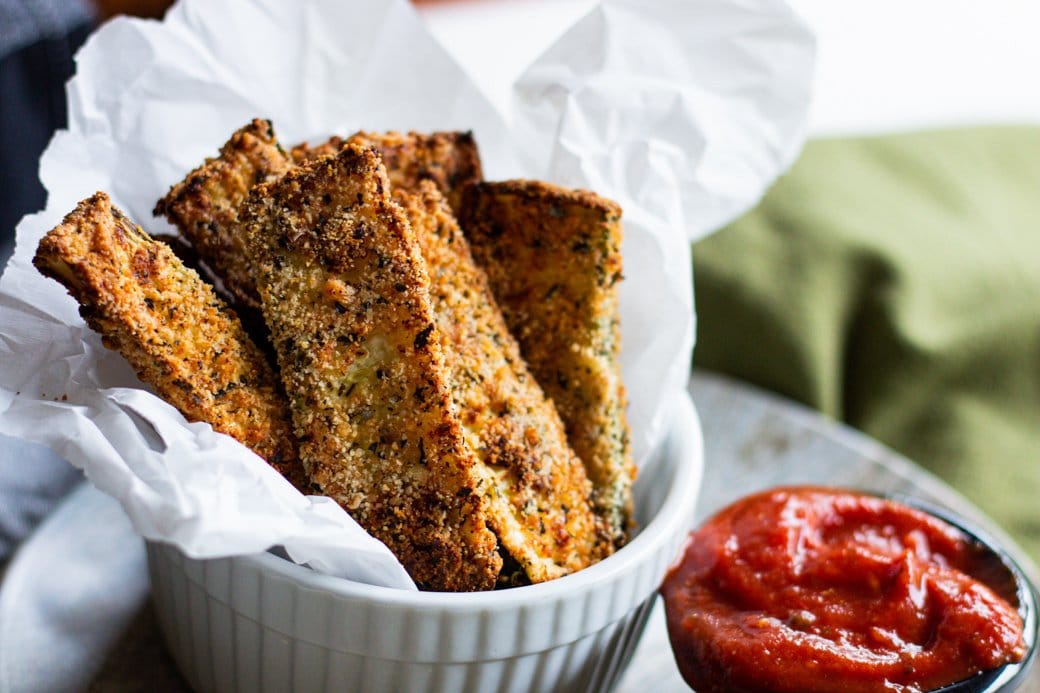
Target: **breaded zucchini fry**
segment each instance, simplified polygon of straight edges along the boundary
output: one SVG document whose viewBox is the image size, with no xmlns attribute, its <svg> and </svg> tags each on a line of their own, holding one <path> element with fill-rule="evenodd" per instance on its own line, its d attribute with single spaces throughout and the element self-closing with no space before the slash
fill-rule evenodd
<svg viewBox="0 0 1040 693">
<path fill-rule="evenodd" d="M 502 565 L 494 535 L 486 524 L 487 509 L 474 454 L 466 444 L 450 398 L 443 352 L 429 297 L 429 281 L 415 238 L 401 210 L 390 200 L 388 181 L 376 151 L 348 145 L 335 156 L 315 161 L 255 190 L 242 210 L 264 314 L 275 345 L 301 448 L 301 458 L 312 480 L 353 515 L 361 525 L 391 548 L 418 584 L 429 589 L 462 591 L 493 588 Z"/>
<path fill-rule="evenodd" d="M 100 192 L 82 202 L 41 240 L 33 263 L 40 272 L 61 282 L 80 304 L 80 312 L 91 328 L 100 333 L 106 346 L 123 354 L 141 378 L 191 421 L 209 422 L 215 430 L 233 437 L 265 459 L 302 489 L 303 477 L 291 428 L 288 404 L 265 357 L 245 333 L 236 315 L 214 295 L 212 288 L 179 261 L 167 245 L 153 240 L 110 203 L 108 196 Z"/>
<path fill-rule="evenodd" d="M 302 142 L 291 148 L 290 153 L 291 158 L 297 165 L 303 165 L 327 156 L 333 156 L 341 150 L 346 142 L 345 138 L 334 135 L 325 141 L 319 144 L 313 146 L 306 142 Z"/>
<path fill-rule="evenodd" d="M 595 507 L 611 525 L 616 543 L 623 543 L 631 521 L 632 505 L 631 486 L 636 472 L 630 454 L 624 389 L 621 380 L 617 282 L 621 279 L 621 209 L 615 204 L 590 192 L 569 190 L 536 181 L 512 181 L 500 183 L 483 183 L 468 188 L 463 204 L 462 227 L 478 263 L 486 270 L 492 290 L 533 374 L 555 404 L 566 427 L 569 442 L 586 467 L 594 488 Z"/>
<path fill-rule="evenodd" d="M 375 148 L 380 152 L 393 187 L 416 193 L 420 181 L 432 179 L 455 213 L 459 213 L 462 191 L 468 184 L 482 181 L 482 171 L 478 148 L 471 132 L 438 132 L 427 134 L 412 132 L 404 134 L 398 132 L 378 133 L 358 132 L 347 140 L 335 136 L 314 148 L 303 144 L 293 148 L 292 156 L 298 163 L 335 153 L 346 143 Z"/>
<path fill-rule="evenodd" d="M 216 158 L 211 158 L 176 185 L 156 205 L 154 215 L 165 216 L 191 243 L 199 256 L 223 282 L 226 289 L 242 304 L 253 309 L 259 309 L 259 303 L 245 251 L 245 242 L 237 225 L 238 209 L 255 185 L 278 178 L 292 167 L 293 163 L 278 143 L 269 121 L 256 119 L 234 133 Z"/>
<path fill-rule="evenodd" d="M 521 565 L 531 582 L 542 582 L 588 566 L 611 552 L 612 544 L 603 522 L 592 510 L 589 498 L 591 489 L 583 465 L 568 445 L 559 415 L 527 369 L 491 293 L 484 273 L 474 262 L 467 243 L 437 187 L 430 181 L 422 181 L 415 195 L 397 188 L 393 197 L 401 204 L 417 237 L 430 276 L 432 303 L 445 354 L 452 398 L 461 417 L 466 438 L 483 464 L 478 465 L 488 482 L 489 523 L 510 555 Z"/>
</svg>

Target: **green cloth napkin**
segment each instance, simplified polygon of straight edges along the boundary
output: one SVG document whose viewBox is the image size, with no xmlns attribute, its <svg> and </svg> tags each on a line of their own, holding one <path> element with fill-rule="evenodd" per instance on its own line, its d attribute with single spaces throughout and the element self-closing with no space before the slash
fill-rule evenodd
<svg viewBox="0 0 1040 693">
<path fill-rule="evenodd" d="M 728 373 L 800 401 L 864 431 L 933 471 L 996 519 L 1040 563 L 1040 128 L 1011 127 L 968 129 L 863 138 L 814 141 L 753 212 L 693 247 L 698 333 L 694 365 Z"/>
</svg>

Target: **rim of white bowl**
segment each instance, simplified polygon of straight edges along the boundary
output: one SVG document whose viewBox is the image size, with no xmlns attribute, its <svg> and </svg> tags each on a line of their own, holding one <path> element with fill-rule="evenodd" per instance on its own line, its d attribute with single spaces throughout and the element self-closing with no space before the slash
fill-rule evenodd
<svg viewBox="0 0 1040 693">
<path fill-rule="evenodd" d="M 678 464 L 663 502 L 653 518 L 633 540 L 613 555 L 594 565 L 572 574 L 539 584 L 485 592 L 448 592 L 414 591 L 367 584 L 321 573 L 267 552 L 231 557 L 235 561 L 254 565 L 264 571 L 277 574 L 303 587 L 322 590 L 347 598 L 362 598 L 390 606 L 458 611 L 509 609 L 531 604 L 533 600 L 552 600 L 610 582 L 652 558 L 681 532 L 687 529 L 698 496 L 703 468 L 703 440 L 699 419 L 689 394 L 684 391 L 676 395 L 665 445 L 670 445 L 679 425 L 688 427 L 689 442 L 679 447 L 695 449 L 697 458 Z"/>
</svg>

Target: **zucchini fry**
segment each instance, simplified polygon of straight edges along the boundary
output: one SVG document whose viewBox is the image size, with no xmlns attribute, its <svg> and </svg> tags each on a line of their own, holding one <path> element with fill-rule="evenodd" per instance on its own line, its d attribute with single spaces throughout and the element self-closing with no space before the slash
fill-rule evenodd
<svg viewBox="0 0 1040 693">
<path fill-rule="evenodd" d="M 307 142 L 302 142 L 291 148 L 290 153 L 291 159 L 298 165 L 303 165 L 324 157 L 336 155 L 345 145 L 347 140 L 337 135 L 334 135 L 325 141 L 316 145 L 311 145 Z"/>
<path fill-rule="evenodd" d="M 429 280 L 415 238 L 400 209 L 390 200 L 387 176 L 375 151 L 347 145 L 334 157 L 321 158 L 255 190 L 242 212 L 264 314 L 276 349 L 301 448 L 301 458 L 311 480 L 352 514 L 368 531 L 388 545 L 419 585 L 428 589 L 461 591 L 493 588 L 503 563 L 486 520 L 487 510 L 475 456 L 465 442 L 459 420 L 452 407 L 443 352 L 429 297 Z"/>
<path fill-rule="evenodd" d="M 305 143 L 292 148 L 293 159 L 300 163 L 336 153 L 346 142 L 365 147 L 375 147 L 380 153 L 394 189 L 416 192 L 421 181 L 431 179 L 445 197 L 456 215 L 459 211 L 463 189 L 468 185 L 482 180 L 482 171 L 478 148 L 471 132 L 438 132 L 427 134 L 412 132 L 405 134 L 397 132 L 379 133 L 359 132 L 346 140 L 335 136 L 318 146 L 308 147 Z"/>
<path fill-rule="evenodd" d="M 594 505 L 611 526 L 616 544 L 623 544 L 632 521 L 631 485 L 636 475 L 629 448 L 629 434 L 625 416 L 625 392 L 621 380 L 617 282 L 621 279 L 621 209 L 615 204 L 590 192 L 563 189 L 543 182 L 518 181 L 476 184 L 466 190 L 461 225 L 478 263 L 486 270 L 493 292 L 533 374 L 555 404 L 566 427 L 568 441 L 584 464 L 594 487 Z"/>
<path fill-rule="evenodd" d="M 488 484 L 489 523 L 508 553 L 518 562 L 532 583 L 542 582 L 585 567 L 609 554 L 612 546 L 608 531 L 590 506 L 590 485 L 581 462 L 569 447 L 559 416 L 530 373 L 493 297 L 483 271 L 475 264 L 467 243 L 438 188 L 429 180 L 421 182 L 415 195 L 396 188 L 394 198 L 403 207 L 418 240 L 430 276 L 432 304 L 445 353 L 452 399 L 461 418 L 466 439 L 482 463 L 477 466 Z"/>
<path fill-rule="evenodd" d="M 172 188 L 157 204 L 154 211 L 155 216 L 165 216 L 191 243 L 200 258 L 222 281 L 228 292 L 243 305 L 255 310 L 260 306 L 245 251 L 245 242 L 237 223 L 239 206 L 244 202 L 252 188 L 258 184 L 278 178 L 294 165 L 276 140 L 270 121 L 256 119 L 234 133 L 216 158 L 209 159 Z"/>
<path fill-rule="evenodd" d="M 217 431 L 231 436 L 265 459 L 299 488 L 305 487 L 292 433 L 288 404 L 265 357 L 245 333 L 237 317 L 192 270 L 186 268 L 165 244 L 155 241 L 110 203 L 108 196 L 100 192 L 82 202 L 41 240 L 33 263 L 41 273 L 59 281 L 80 304 L 80 312 L 91 328 L 101 334 L 104 345 L 125 356 L 140 378 L 191 421 L 206 421 Z"/>
</svg>

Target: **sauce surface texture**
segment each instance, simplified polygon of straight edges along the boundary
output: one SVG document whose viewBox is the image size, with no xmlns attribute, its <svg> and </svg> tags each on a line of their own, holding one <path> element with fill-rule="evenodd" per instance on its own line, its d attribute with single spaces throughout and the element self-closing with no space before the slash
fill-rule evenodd
<svg viewBox="0 0 1040 693">
<path fill-rule="evenodd" d="M 691 535 L 680 563 L 671 570 L 663 585 L 669 633 L 679 668 L 687 682 L 700 693 L 719 691 L 929 691 L 1025 656 L 1021 617 L 1008 600 L 1015 600 L 1013 585 L 1001 585 L 996 562 L 960 531 L 933 516 L 885 499 L 833 489 L 794 487 L 776 489 L 746 498 L 726 508 Z"/>
</svg>

